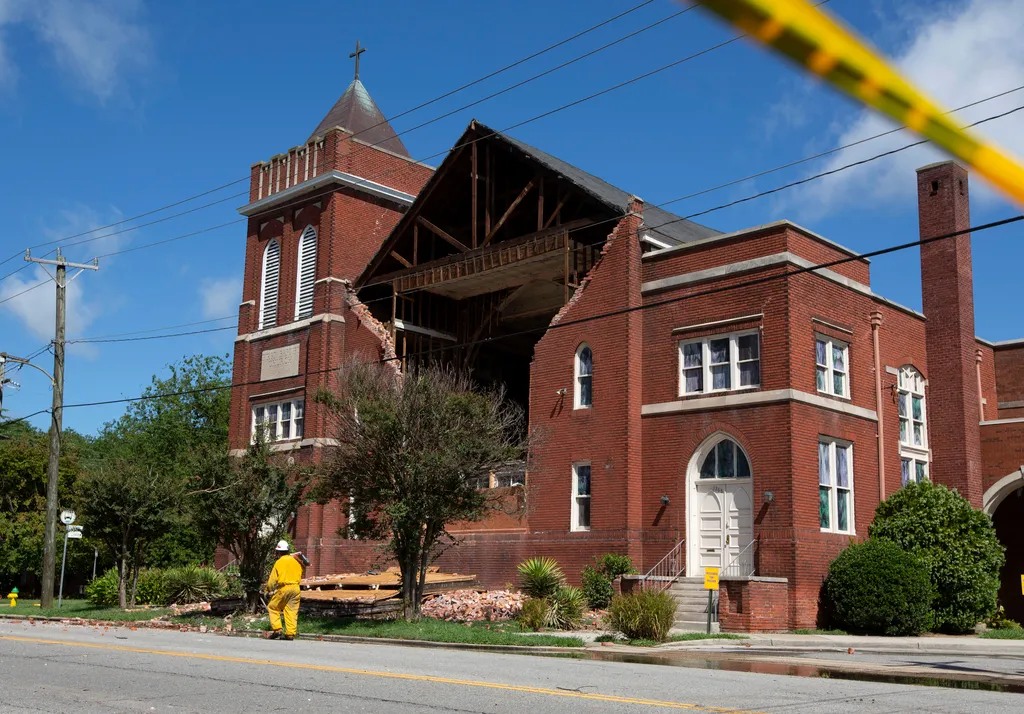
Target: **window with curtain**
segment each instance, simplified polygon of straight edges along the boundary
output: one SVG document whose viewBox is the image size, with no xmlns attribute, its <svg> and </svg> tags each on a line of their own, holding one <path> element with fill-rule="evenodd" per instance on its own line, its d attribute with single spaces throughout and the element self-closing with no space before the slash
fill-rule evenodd
<svg viewBox="0 0 1024 714">
<path fill-rule="evenodd" d="M 680 342 L 680 394 L 685 395 L 751 388 L 760 386 L 760 346 L 759 333 L 755 331 L 725 335 L 719 335 Z"/>
<path fill-rule="evenodd" d="M 277 315 L 280 266 L 280 246 L 276 240 L 271 240 L 264 251 L 261 281 L 261 289 L 259 319 L 258 329 L 267 329 L 276 325 Z"/>
<path fill-rule="evenodd" d="M 252 442 L 256 441 L 257 433 L 261 433 L 267 442 L 302 439 L 304 430 L 304 399 L 298 399 L 280 402 L 255 405 L 252 410 Z"/>
<path fill-rule="evenodd" d="M 852 444 L 832 439 L 821 439 L 818 444 L 819 468 L 819 518 L 821 531 L 849 534 L 854 534 Z"/>
<path fill-rule="evenodd" d="M 816 340 L 816 375 L 817 391 L 845 398 L 850 396 L 848 359 L 849 355 L 849 347 L 844 343 L 830 338 L 819 336 Z"/>
<path fill-rule="evenodd" d="M 313 304 L 316 266 L 317 236 L 315 229 L 308 225 L 300 236 L 297 262 L 298 268 L 295 310 L 295 319 L 297 320 L 309 317 L 313 314 Z"/>
<path fill-rule="evenodd" d="M 723 439 L 712 447 L 702 462 L 699 474 L 700 479 L 723 478 L 751 478 L 751 471 L 748 458 L 742 448 L 734 441 L 730 439 Z"/>
<path fill-rule="evenodd" d="M 574 405 L 576 409 L 592 407 L 593 390 L 592 386 L 593 376 L 593 355 L 590 347 L 585 343 L 578 347 L 575 360 L 575 388 Z"/>
<path fill-rule="evenodd" d="M 901 462 L 901 483 L 918 482 L 928 478 L 929 462 L 925 400 L 925 381 L 919 370 L 908 365 L 900 368 L 897 381 L 897 408 L 899 420 L 899 450 Z"/>
</svg>

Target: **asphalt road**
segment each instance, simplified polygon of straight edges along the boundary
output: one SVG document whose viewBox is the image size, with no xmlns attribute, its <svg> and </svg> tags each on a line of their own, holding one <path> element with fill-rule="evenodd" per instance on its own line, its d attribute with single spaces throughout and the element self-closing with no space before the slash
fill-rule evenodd
<svg viewBox="0 0 1024 714">
<path fill-rule="evenodd" d="M 1015 713 L 1024 710 L 1024 695 L 931 687 L 573 659 L 362 644 L 344 644 L 306 641 L 284 642 L 184 633 L 3 622 L 0 626 L 0 712 L 144 712 L 165 711 L 268 712 L 275 711 L 446 712 L 560 714 L 567 712 L 653 712 L 673 709 L 724 714 L 752 713 L 951 712 Z"/>
</svg>

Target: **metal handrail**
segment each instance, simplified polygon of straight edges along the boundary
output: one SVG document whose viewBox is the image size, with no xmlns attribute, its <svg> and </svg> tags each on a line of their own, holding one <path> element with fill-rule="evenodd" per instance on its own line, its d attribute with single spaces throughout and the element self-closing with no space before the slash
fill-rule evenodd
<svg viewBox="0 0 1024 714">
<path fill-rule="evenodd" d="M 640 578 L 642 585 L 645 589 L 652 589 L 662 591 L 668 589 L 685 571 L 685 554 L 683 550 L 685 538 L 678 543 L 650 570 Z"/>
<path fill-rule="evenodd" d="M 756 539 L 752 539 L 749 544 L 737 553 L 735 557 L 731 560 L 728 566 L 723 569 L 721 575 L 731 577 L 749 577 L 754 575 L 756 568 L 754 553 Z"/>
</svg>

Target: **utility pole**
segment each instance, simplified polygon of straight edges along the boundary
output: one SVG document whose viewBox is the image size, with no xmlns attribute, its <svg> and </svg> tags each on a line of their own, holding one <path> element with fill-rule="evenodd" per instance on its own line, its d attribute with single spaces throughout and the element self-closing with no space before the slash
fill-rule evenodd
<svg viewBox="0 0 1024 714">
<path fill-rule="evenodd" d="M 52 607 L 55 576 L 55 543 L 57 518 L 60 446 L 62 427 L 66 315 L 66 286 L 85 270 L 98 270 L 98 259 L 91 264 L 68 263 L 58 248 L 54 260 L 31 257 L 30 251 L 26 250 L 25 260 L 41 265 L 56 283 L 56 312 L 55 325 L 52 415 L 49 439 L 49 455 L 47 473 L 47 491 L 41 599 L 41 608 Z M 79 272 L 67 279 L 67 267 L 77 268 Z M 48 272 L 46 265 L 56 266 L 56 276 Z"/>
</svg>

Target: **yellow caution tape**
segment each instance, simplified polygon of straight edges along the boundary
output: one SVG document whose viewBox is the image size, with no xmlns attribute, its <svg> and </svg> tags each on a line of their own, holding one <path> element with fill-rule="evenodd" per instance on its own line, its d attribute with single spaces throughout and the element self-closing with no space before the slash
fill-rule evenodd
<svg viewBox="0 0 1024 714">
<path fill-rule="evenodd" d="M 945 149 L 1020 203 L 1024 204 L 1024 167 L 1004 151 L 974 136 L 951 119 L 945 110 L 906 80 L 866 42 L 805 0 L 702 0 L 703 5 L 749 34 L 866 104 L 886 114 Z"/>
</svg>

